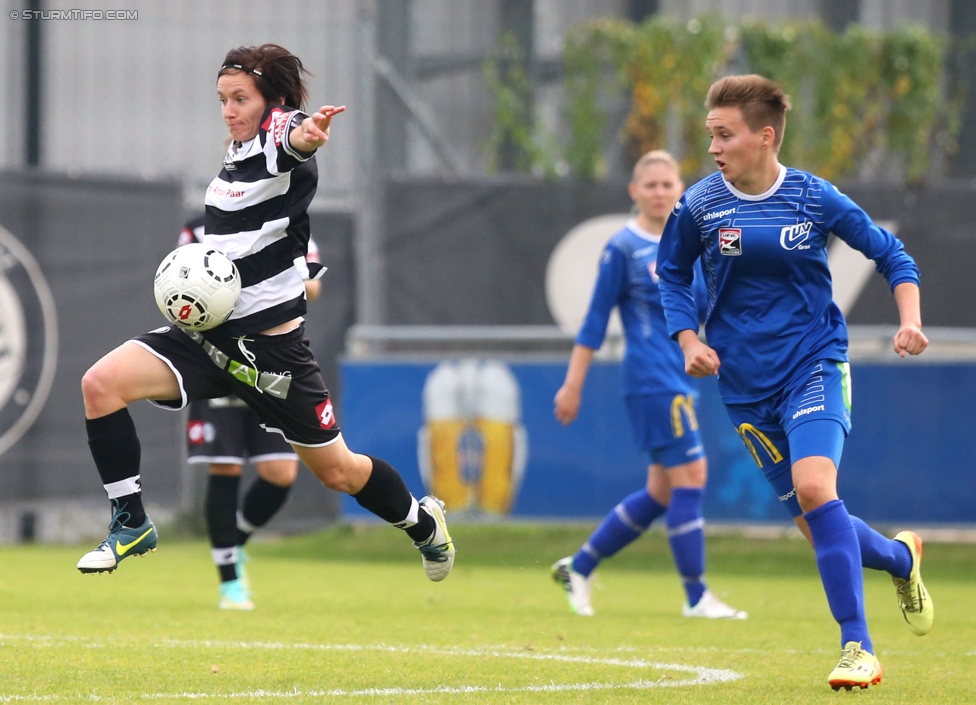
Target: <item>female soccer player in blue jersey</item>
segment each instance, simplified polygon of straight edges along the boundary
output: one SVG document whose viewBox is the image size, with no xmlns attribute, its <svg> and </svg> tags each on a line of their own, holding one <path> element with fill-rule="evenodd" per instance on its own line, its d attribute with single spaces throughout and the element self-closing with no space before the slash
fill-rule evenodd
<svg viewBox="0 0 976 705">
<path fill-rule="evenodd" d="M 575 342 L 564 383 L 555 396 L 555 417 L 565 425 L 576 419 L 580 406 L 583 385 L 595 351 L 601 347 L 612 308 L 619 308 L 627 346 L 623 364 L 625 400 L 638 446 L 649 455 L 646 487 L 633 493 L 617 504 L 574 556 L 563 558 L 552 566 L 552 578 L 566 590 L 571 609 L 579 615 L 593 615 L 590 597 L 590 575 L 602 559 L 612 556 L 643 533 L 656 518 L 666 514 L 669 544 L 688 599 L 682 611 L 685 617 L 745 619 L 746 613 L 728 606 L 707 589 L 703 579 L 705 560 L 702 501 L 708 466 L 695 415 L 695 382 L 686 373 L 680 347 L 668 337 L 658 286 L 656 259 L 662 230 L 672 208 L 683 189 L 677 163 L 666 151 L 652 151 L 639 158 L 628 189 L 636 207 L 636 215 L 604 248 L 588 313 Z"/>
<path fill-rule="evenodd" d="M 433 581 L 441 581 L 450 573 L 456 551 L 447 530 L 442 503 L 432 495 L 416 500 L 394 468 L 381 459 L 351 451 L 346 445 L 335 416 L 330 396 L 304 333 L 305 283 L 323 270 L 307 261 L 309 222 L 307 211 L 317 189 L 316 151 L 328 142 L 332 120 L 345 109 L 327 104 L 309 115 L 302 110 L 308 96 L 301 59 L 275 43 L 229 50 L 216 75 L 216 96 L 232 141 L 219 172 L 207 189 L 203 243 L 231 256 L 243 280 L 240 300 L 229 320 L 201 334 L 168 326 L 134 337 L 103 356 L 83 375 L 82 384 L 89 447 L 113 511 L 107 538 L 76 564 L 82 573 L 112 572 L 124 558 L 156 550 L 157 533 L 143 506 L 140 472 L 140 444 L 127 404 L 144 398 L 173 411 L 196 399 L 236 395 L 257 412 L 266 430 L 280 433 L 326 487 L 350 494 L 366 509 L 406 533 L 420 551 L 425 574 Z"/>
<path fill-rule="evenodd" d="M 717 374 L 720 392 L 732 421 L 750 453 L 813 547 L 831 612 L 840 626 L 842 656 L 827 680 L 833 689 L 863 687 L 880 683 L 883 669 L 874 655 L 864 611 L 862 566 L 891 573 L 903 615 L 911 631 L 922 636 L 931 629 L 934 609 L 920 577 L 922 541 L 908 530 L 889 540 L 849 513 L 837 494 L 837 473 L 846 436 L 850 430 L 851 393 L 846 323 L 834 302 L 826 249 L 830 232 L 872 259 L 892 289 L 901 321 L 892 345 L 899 356 L 921 354 L 929 343 L 921 329 L 918 268 L 897 237 L 875 225 L 861 208 L 825 180 L 778 163 L 789 99 L 774 83 L 758 75 L 725 77 L 711 85 L 706 101 L 710 150 L 719 171 L 689 188 L 675 206 L 661 240 L 658 271 L 669 332 L 682 346 L 686 370 L 697 378 Z M 707 344 L 698 337 L 698 314 L 691 287 L 697 260 L 705 274 L 709 305 L 705 328 Z"/>
</svg>

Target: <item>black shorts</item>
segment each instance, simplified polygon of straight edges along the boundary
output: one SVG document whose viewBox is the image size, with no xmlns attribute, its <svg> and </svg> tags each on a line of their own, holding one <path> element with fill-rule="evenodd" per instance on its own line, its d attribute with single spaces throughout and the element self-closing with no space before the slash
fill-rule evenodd
<svg viewBox="0 0 976 705">
<path fill-rule="evenodd" d="M 188 463 L 222 463 L 242 465 L 249 459 L 252 463 L 275 460 L 297 460 L 297 456 L 291 446 L 277 433 L 266 432 L 261 426 L 257 414 L 234 395 L 208 400 L 202 399 L 193 401 L 190 405 L 190 414 L 186 430 Z"/>
<path fill-rule="evenodd" d="M 262 427 L 279 433 L 291 444 L 315 447 L 329 445 L 341 435 L 328 392 L 302 326 L 282 335 L 252 335 L 230 338 L 204 338 L 201 334 L 167 326 L 138 336 L 128 341 L 143 347 L 167 364 L 175 374 L 182 396 L 172 400 L 149 400 L 155 405 L 171 410 L 183 409 L 190 401 L 236 395 L 258 414 Z"/>
</svg>

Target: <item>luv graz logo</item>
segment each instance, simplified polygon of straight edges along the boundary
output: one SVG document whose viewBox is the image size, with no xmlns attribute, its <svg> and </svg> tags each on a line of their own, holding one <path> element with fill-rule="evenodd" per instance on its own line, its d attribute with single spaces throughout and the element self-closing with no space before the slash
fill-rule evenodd
<svg viewBox="0 0 976 705">
<path fill-rule="evenodd" d="M 28 250 L 8 231 L 0 225 L 0 457 L 33 425 L 50 391 L 56 367 L 58 342 L 54 299 L 38 264 Z"/>
</svg>

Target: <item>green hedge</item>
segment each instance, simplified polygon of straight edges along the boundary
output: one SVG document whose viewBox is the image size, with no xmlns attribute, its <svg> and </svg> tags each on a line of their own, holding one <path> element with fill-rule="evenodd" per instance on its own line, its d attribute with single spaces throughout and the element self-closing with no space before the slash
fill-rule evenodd
<svg viewBox="0 0 976 705">
<path fill-rule="evenodd" d="M 729 73 L 760 73 L 780 83 L 793 102 L 780 160 L 836 181 L 858 175 L 900 182 L 917 182 L 929 173 L 933 156 L 952 153 L 959 126 L 960 100 L 943 96 L 948 44 L 919 27 L 905 27 L 882 34 L 853 24 L 843 35 L 831 31 L 818 21 L 730 24 L 716 16 L 698 17 L 684 23 L 656 15 L 640 24 L 618 19 L 597 19 L 571 28 L 564 49 L 564 139 L 558 140 L 531 123 L 530 92 L 524 73 L 499 74 L 497 60 L 485 66 L 496 101 L 494 145 L 508 139 L 526 155 L 518 166 L 521 171 L 594 179 L 605 175 L 606 103 L 630 97 L 630 111 L 619 137 L 631 160 L 651 148 L 670 148 L 680 159 L 686 175 L 710 172 L 703 100 L 711 81 Z M 508 42 L 505 55 L 512 58 L 512 44 Z"/>
</svg>

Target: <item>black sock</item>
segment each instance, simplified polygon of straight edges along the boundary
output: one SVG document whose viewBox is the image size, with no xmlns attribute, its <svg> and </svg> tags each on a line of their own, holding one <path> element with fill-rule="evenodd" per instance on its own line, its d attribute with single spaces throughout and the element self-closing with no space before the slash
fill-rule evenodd
<svg viewBox="0 0 976 705">
<path fill-rule="evenodd" d="M 141 526 L 145 521 L 146 517 L 144 507 L 142 503 L 141 493 L 135 493 L 115 498 L 111 500 L 113 511 L 113 516 L 117 517 L 123 527 L 136 528 Z"/>
<path fill-rule="evenodd" d="M 242 509 L 242 516 L 245 522 L 256 529 L 264 526 L 274 516 L 287 500 L 291 487 L 281 487 L 258 477 L 251 485 L 245 496 Z M 244 545 L 251 534 L 237 526 L 237 537 L 238 545 Z"/>
<path fill-rule="evenodd" d="M 113 512 L 119 510 L 129 516 L 122 516 L 124 526 L 139 527 L 145 520 L 145 514 L 142 502 L 139 472 L 141 457 L 141 448 L 135 427 L 127 408 L 123 408 L 105 416 L 93 419 L 86 419 L 86 428 L 90 450 L 104 487 L 132 479 L 132 493 L 109 498 L 113 500 Z"/>
<path fill-rule="evenodd" d="M 359 505 L 393 525 L 401 524 L 408 517 L 414 500 L 402 479 L 395 469 L 382 459 L 369 456 L 373 464 L 372 473 L 363 488 L 356 494 L 352 495 Z M 416 524 L 401 527 L 415 541 L 424 541 L 432 536 L 436 527 L 433 518 L 425 511 L 419 510 Z"/>
<path fill-rule="evenodd" d="M 237 546 L 236 518 L 240 476 L 209 475 L 205 504 L 206 522 L 213 549 L 231 549 Z M 236 566 L 234 562 L 216 564 L 222 582 L 237 579 Z"/>
</svg>

